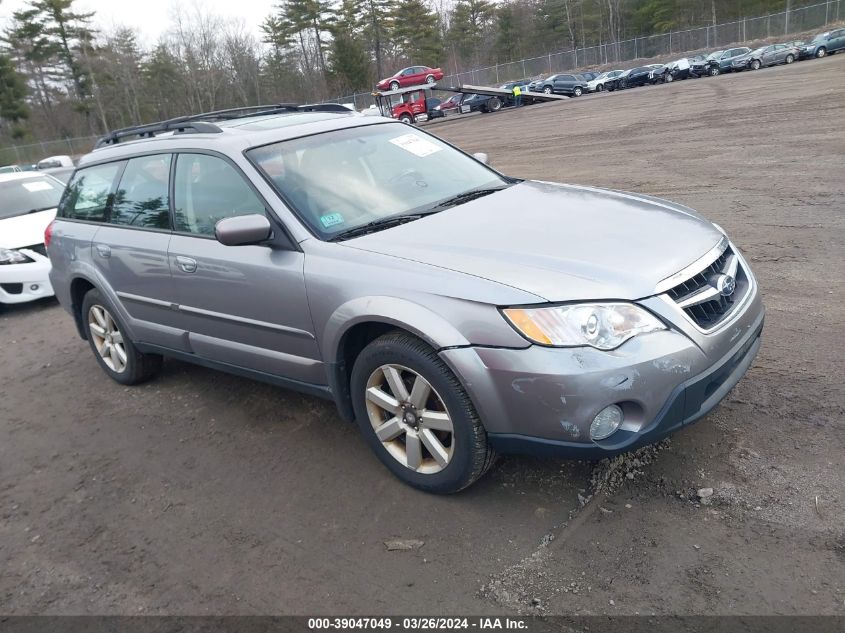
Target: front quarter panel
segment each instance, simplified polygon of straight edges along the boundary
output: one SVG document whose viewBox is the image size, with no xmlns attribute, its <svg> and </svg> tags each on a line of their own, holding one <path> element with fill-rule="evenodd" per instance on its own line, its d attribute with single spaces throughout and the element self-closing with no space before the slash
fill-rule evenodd
<svg viewBox="0 0 845 633">
<path fill-rule="evenodd" d="M 302 244 L 305 251 L 305 275 L 309 303 L 323 359 L 327 362 L 336 362 L 342 337 L 351 327 L 364 322 L 387 323 L 409 331 L 425 340 L 435 349 L 473 345 L 519 348 L 527 347 L 529 343 L 504 320 L 496 306 L 542 302 L 541 298 L 520 290 L 471 276 L 403 259 L 346 247 L 342 244 L 308 240 Z"/>
</svg>

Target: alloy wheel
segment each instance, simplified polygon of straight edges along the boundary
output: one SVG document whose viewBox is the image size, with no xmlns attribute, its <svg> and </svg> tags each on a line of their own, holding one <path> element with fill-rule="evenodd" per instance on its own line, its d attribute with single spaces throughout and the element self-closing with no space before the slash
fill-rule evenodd
<svg viewBox="0 0 845 633">
<path fill-rule="evenodd" d="M 366 404 L 369 420 L 377 437 L 389 454 L 407 468 L 421 474 L 435 474 L 446 468 L 454 455 L 455 435 L 452 420 L 441 397 L 425 378 L 413 370 L 401 365 L 387 364 L 379 367 L 370 375 L 366 387 Z"/>
<path fill-rule="evenodd" d="M 123 336 L 112 316 L 102 305 L 92 305 L 88 314 L 88 326 L 95 348 L 108 368 L 117 373 L 121 373 L 126 370 L 127 362 L 127 354 Z"/>
</svg>

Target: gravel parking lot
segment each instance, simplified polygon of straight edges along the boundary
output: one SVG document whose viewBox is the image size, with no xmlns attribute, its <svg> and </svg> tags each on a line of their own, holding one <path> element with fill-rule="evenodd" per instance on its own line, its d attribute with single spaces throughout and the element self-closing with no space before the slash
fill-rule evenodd
<svg viewBox="0 0 845 633">
<path fill-rule="evenodd" d="M 845 55 L 737 75 L 680 82 L 461 119 L 457 115 L 427 128 L 468 151 L 486 151 L 497 168 L 516 176 L 595 185 L 662 196 L 690 205 L 724 227 L 747 255 L 760 281 L 768 309 L 763 347 L 750 373 L 711 415 L 658 448 L 607 465 L 510 458 L 468 491 L 452 497 L 431 497 L 400 484 L 378 463 L 352 426 L 340 422 L 331 403 L 170 360 L 156 381 L 132 389 L 108 381 L 62 309 L 54 301 L 7 309 L 0 317 L 0 613 L 308 614 L 323 613 L 642 613 L 845 614 L 845 390 L 842 378 L 845 287 Z M 412 549 L 388 551 L 390 539 L 413 539 Z"/>
</svg>

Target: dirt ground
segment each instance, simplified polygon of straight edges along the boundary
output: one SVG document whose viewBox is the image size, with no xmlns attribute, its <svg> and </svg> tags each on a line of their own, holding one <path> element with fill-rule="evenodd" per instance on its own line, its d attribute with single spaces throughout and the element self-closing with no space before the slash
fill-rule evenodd
<svg viewBox="0 0 845 633">
<path fill-rule="evenodd" d="M 845 54 L 747 74 L 687 81 L 436 123 L 427 128 L 469 151 L 487 151 L 494 165 L 511 175 L 611 187 L 667 197 L 698 209 L 726 229 L 752 262 L 768 306 L 763 348 L 748 375 L 712 414 L 659 447 L 607 464 L 509 458 L 470 490 L 450 498 L 425 495 L 401 485 L 375 460 L 352 426 L 341 422 L 330 403 L 178 362 L 167 362 L 160 378 L 137 388 L 125 388 L 106 379 L 63 310 L 54 301 L 8 309 L 0 318 L 0 613 L 103 614 L 527 613 L 606 614 L 845 614 L 845 390 L 842 378 L 845 284 Z M 385 539 L 419 539 L 425 545 L 409 551 L 386 551 Z M 701 488 L 713 488 L 713 495 L 700 502 Z"/>
</svg>

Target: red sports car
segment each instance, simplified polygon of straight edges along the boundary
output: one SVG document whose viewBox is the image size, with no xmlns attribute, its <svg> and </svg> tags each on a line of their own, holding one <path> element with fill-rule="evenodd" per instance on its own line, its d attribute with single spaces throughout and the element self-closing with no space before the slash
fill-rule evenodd
<svg viewBox="0 0 845 633">
<path fill-rule="evenodd" d="M 389 78 L 384 79 L 377 83 L 376 88 L 379 90 L 395 90 L 401 87 L 405 87 L 423 84 L 432 84 L 442 79 L 444 75 L 440 68 L 432 68 L 424 66 L 415 66 L 402 69 Z"/>
</svg>

